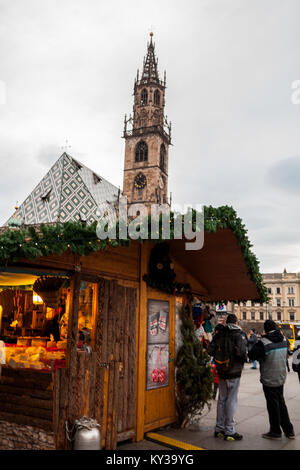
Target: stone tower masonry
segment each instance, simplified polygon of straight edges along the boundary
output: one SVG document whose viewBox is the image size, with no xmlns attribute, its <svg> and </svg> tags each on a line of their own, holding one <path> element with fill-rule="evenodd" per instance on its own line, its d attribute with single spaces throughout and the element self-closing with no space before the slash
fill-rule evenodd
<svg viewBox="0 0 300 470">
<path fill-rule="evenodd" d="M 166 73 L 164 73 L 164 81 L 160 80 L 158 72 L 158 61 L 155 56 L 155 46 L 152 40 L 153 33 L 150 33 L 150 42 L 147 46 L 147 54 L 144 60 L 141 79 L 138 70 L 134 85 L 134 95 L 133 116 L 125 117 L 124 124 L 125 152 L 123 190 L 123 195 L 127 197 L 129 204 L 142 203 L 149 207 L 152 204 L 169 204 L 168 197 L 168 162 L 169 146 L 171 142 L 171 126 L 164 115 L 166 80 Z"/>
</svg>

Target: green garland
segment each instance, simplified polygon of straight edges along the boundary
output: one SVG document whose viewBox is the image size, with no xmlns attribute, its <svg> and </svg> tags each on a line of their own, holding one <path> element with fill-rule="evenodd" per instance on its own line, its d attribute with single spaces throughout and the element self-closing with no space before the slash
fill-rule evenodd
<svg viewBox="0 0 300 470">
<path fill-rule="evenodd" d="M 96 222 L 90 225 L 86 225 L 80 222 L 67 222 L 53 225 L 41 224 L 38 230 L 33 227 L 16 229 L 7 228 L 0 236 L 0 264 L 5 265 L 23 258 L 32 260 L 42 256 L 48 256 L 52 254 L 61 254 L 68 250 L 82 256 L 101 250 L 105 250 L 108 246 L 116 247 L 130 244 L 130 238 L 123 240 L 118 237 L 120 223 L 116 223 L 117 239 L 99 239 L 96 235 Z M 260 294 L 260 303 L 268 301 L 267 289 L 264 285 L 262 276 L 259 270 L 259 262 L 251 250 L 252 246 L 248 238 L 245 226 L 232 207 L 224 206 L 218 208 L 204 207 L 204 231 L 209 232 L 215 232 L 222 229 L 228 228 L 232 230 L 236 236 L 248 268 L 248 273 L 251 279 L 256 285 Z M 148 239 L 154 242 L 165 240 L 161 223 L 156 238 L 152 240 L 150 234 Z M 174 238 L 174 214 L 170 213 L 170 239 Z M 197 230 L 195 212 L 193 210 L 192 229 Z M 151 234 L 151 218 L 150 214 L 147 218 L 148 226 L 148 233 Z M 143 243 L 145 239 L 139 238 L 139 242 Z"/>
</svg>

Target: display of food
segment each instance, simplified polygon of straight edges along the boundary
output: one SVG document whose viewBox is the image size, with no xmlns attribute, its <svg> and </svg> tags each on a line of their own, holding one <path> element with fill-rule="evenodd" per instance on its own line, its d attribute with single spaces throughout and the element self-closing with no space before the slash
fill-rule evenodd
<svg viewBox="0 0 300 470">
<path fill-rule="evenodd" d="M 31 345 L 36 347 L 40 346 L 41 347 L 46 347 L 47 342 L 48 338 L 46 337 L 35 337 L 31 339 Z"/>
<path fill-rule="evenodd" d="M 4 369 L 12 368 L 19 369 L 39 369 L 43 372 L 54 372 L 57 368 L 65 367 L 66 361 L 65 356 L 67 345 L 68 317 L 71 292 L 68 287 L 62 287 L 62 283 L 65 283 L 65 278 L 51 276 L 36 276 L 35 283 L 37 287 L 44 287 L 36 291 L 29 284 L 24 288 L 15 282 L 15 288 L 1 289 L 0 316 L 0 339 L 3 340 L 5 357 L 2 361 Z M 57 305 L 50 305 L 45 299 L 53 301 L 54 294 L 59 301 Z M 56 342 L 57 338 L 61 340 Z M 59 285 L 59 289 L 55 288 Z"/>
<path fill-rule="evenodd" d="M 17 340 L 17 345 L 24 346 L 30 346 L 31 344 L 32 337 L 19 337 Z"/>
<path fill-rule="evenodd" d="M 58 361 L 65 361 L 65 351 L 59 350 L 56 348 L 52 348 L 49 350 L 41 346 L 32 346 L 28 347 L 24 346 L 18 346 L 6 345 L 6 365 L 13 368 L 48 369 L 46 370 L 51 370 L 51 366 Z"/>
<path fill-rule="evenodd" d="M 45 356 L 46 351 L 43 347 L 6 347 L 6 364 L 13 368 L 28 368 L 43 369 L 45 364 L 40 360 Z"/>
</svg>

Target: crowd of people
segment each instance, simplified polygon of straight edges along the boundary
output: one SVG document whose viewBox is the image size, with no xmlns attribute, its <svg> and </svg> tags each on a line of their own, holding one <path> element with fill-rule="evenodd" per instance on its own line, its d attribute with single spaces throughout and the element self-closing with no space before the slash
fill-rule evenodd
<svg viewBox="0 0 300 470">
<path fill-rule="evenodd" d="M 238 441 L 244 437 L 236 431 L 234 418 L 238 402 L 238 394 L 242 372 L 246 362 L 252 363 L 252 369 L 258 369 L 259 363 L 260 376 L 269 419 L 269 430 L 261 436 L 266 439 L 281 439 L 283 433 L 289 439 L 295 439 L 294 427 L 291 422 L 284 397 L 284 386 L 288 372 L 290 371 L 288 359 L 289 354 L 293 354 L 293 369 L 298 375 L 300 383 L 300 335 L 295 343 L 293 353 L 290 350 L 289 342 L 285 337 L 276 323 L 270 319 L 264 322 L 264 330 L 262 336 L 252 328 L 247 335 L 238 324 L 238 319 L 235 314 L 228 314 L 225 324 L 218 323 L 213 329 L 211 320 L 214 316 L 206 306 L 200 318 L 193 313 L 196 335 L 211 357 L 211 364 L 214 377 L 213 398 L 215 400 L 218 394 L 216 422 L 214 436 L 229 441 Z"/>
</svg>

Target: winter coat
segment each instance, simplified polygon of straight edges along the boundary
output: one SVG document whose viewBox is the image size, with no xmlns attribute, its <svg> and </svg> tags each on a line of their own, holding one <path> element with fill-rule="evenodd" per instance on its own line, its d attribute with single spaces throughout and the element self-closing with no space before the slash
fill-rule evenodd
<svg viewBox="0 0 300 470">
<path fill-rule="evenodd" d="M 298 337 L 296 341 L 295 339 L 294 345 L 292 363 L 292 367 L 294 371 L 299 373 L 300 371 L 300 338 Z"/>
<path fill-rule="evenodd" d="M 266 334 L 256 343 L 248 354 L 250 360 L 258 360 L 260 364 L 260 380 L 263 385 L 269 387 L 279 387 L 285 383 L 286 377 L 287 345 L 287 341 L 278 329 L 270 331 Z"/>
<path fill-rule="evenodd" d="M 244 364 L 247 359 L 247 351 L 246 344 L 243 338 L 241 328 L 237 325 L 229 323 L 225 326 L 218 326 L 218 330 L 214 336 L 211 343 L 208 345 L 207 352 L 213 357 L 214 357 L 218 344 L 218 335 L 223 334 L 229 334 L 230 341 L 232 341 L 233 349 L 233 357 L 231 361 L 229 369 L 226 372 L 222 371 L 218 371 L 219 378 L 226 380 L 227 379 L 231 379 L 241 377 L 242 372 Z"/>
<path fill-rule="evenodd" d="M 248 351 L 252 351 L 251 350 L 253 347 L 257 342 L 257 338 L 256 334 L 251 334 L 248 340 Z"/>
<path fill-rule="evenodd" d="M 245 342 L 247 347 L 248 347 L 248 342 L 249 340 L 246 333 L 242 330 L 241 329 L 241 333 L 243 338 Z"/>
</svg>

